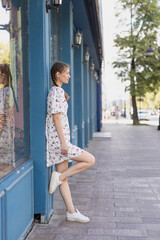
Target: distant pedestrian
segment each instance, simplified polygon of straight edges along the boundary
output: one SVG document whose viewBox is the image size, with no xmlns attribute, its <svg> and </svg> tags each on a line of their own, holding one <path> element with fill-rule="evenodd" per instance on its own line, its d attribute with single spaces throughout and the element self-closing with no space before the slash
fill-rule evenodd
<svg viewBox="0 0 160 240">
<path fill-rule="evenodd" d="M 49 187 L 49 193 L 53 194 L 59 185 L 60 192 L 66 206 L 67 211 L 67 215 L 66 220 L 71 221 L 76 221 L 85 223 L 90 221 L 89 218 L 81 214 L 74 206 L 72 200 L 70 189 L 68 183 L 68 177 L 72 176 L 90 167 L 95 163 L 95 159 L 93 155 L 86 151 L 70 143 L 70 131 L 68 119 L 67 114 L 68 105 L 67 101 L 69 97 L 66 92 L 62 88 L 62 83 L 68 84 L 70 77 L 70 70 L 68 65 L 64 63 L 60 62 L 56 62 L 51 69 L 51 76 L 54 86 L 50 89 L 47 100 L 47 107 L 46 130 L 47 147 L 46 154 L 46 162 L 47 168 L 55 164 L 56 168 L 56 171 L 52 171 Z M 68 162 L 73 160 L 77 162 L 68 168 Z"/>
<path fill-rule="evenodd" d="M 117 105 L 115 108 L 115 119 L 118 120 L 119 116 L 119 109 Z"/>
</svg>

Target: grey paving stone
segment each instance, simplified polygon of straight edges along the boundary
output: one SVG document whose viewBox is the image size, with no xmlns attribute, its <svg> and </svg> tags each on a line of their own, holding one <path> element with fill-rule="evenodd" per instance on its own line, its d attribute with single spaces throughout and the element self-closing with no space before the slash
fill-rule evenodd
<svg viewBox="0 0 160 240">
<path fill-rule="evenodd" d="M 71 235 L 67 233 L 65 234 L 58 234 L 60 233 L 56 234 L 55 238 L 53 239 L 56 240 L 82 240 L 80 239 L 88 240 L 88 237 L 83 235 L 77 235 L 75 234 Z"/>
<path fill-rule="evenodd" d="M 94 166 L 83 172 L 69 178 L 69 183 L 71 190 L 74 205 L 83 214 L 90 217 L 90 223 L 85 224 L 79 223 L 71 223 L 66 221 L 66 212 L 64 204 L 58 189 L 54 195 L 54 212 L 48 224 L 36 224 L 28 236 L 26 240 L 39 240 L 43 239 L 48 240 L 111 240 L 160 240 L 160 173 L 160 163 L 159 159 L 160 153 L 160 149 L 159 145 L 160 139 L 160 133 L 151 126 L 142 126 L 138 127 L 124 124 L 107 124 L 103 126 L 103 131 L 111 132 L 112 136 L 112 141 L 90 141 L 89 146 L 86 150 L 92 153 L 96 158 L 96 162 Z"/>
<path fill-rule="evenodd" d="M 106 236 L 104 235 L 117 236 L 134 236 L 138 237 L 143 236 L 141 237 L 146 236 L 147 236 L 147 232 L 144 230 L 136 230 L 120 229 L 113 229 L 115 230 L 109 229 L 111 230 L 105 229 L 99 229 L 93 228 L 95 229 L 88 229 L 88 235 L 102 235 Z"/>
<path fill-rule="evenodd" d="M 159 213 L 159 208 L 157 208 L 150 206 L 151 207 L 147 206 L 149 207 L 139 207 L 141 212 L 144 213 L 153 213 L 154 214 Z"/>
<path fill-rule="evenodd" d="M 117 229 L 131 229 L 134 230 L 132 229 L 137 230 L 145 230 L 145 228 L 144 224 L 129 223 L 117 223 L 116 227 L 117 225 Z"/>
<path fill-rule="evenodd" d="M 147 237 L 148 238 L 142 237 L 120 237 L 122 236 L 118 237 L 118 240 L 160 240 L 158 239 L 151 239 Z"/>
<path fill-rule="evenodd" d="M 88 211 L 88 213 L 85 212 L 87 211 L 84 211 L 82 212 L 87 214 L 87 215 L 90 214 L 90 216 L 94 216 L 109 217 L 114 217 L 115 216 L 115 212 L 111 210 L 113 209 L 111 208 L 109 208 L 104 210 L 104 208 L 99 209 L 101 208 L 96 209 L 98 208 L 92 208 L 92 210 L 90 211 Z"/>
<path fill-rule="evenodd" d="M 160 231 L 160 224 L 144 224 L 145 229 L 148 230 L 153 230 Z"/>
<path fill-rule="evenodd" d="M 30 234 L 27 238 L 27 240 L 42 240 L 46 239 L 47 240 L 51 240 L 55 239 L 56 235 L 57 234 L 51 233 L 34 233 Z"/>
<path fill-rule="evenodd" d="M 148 236 L 151 237 L 155 237 L 160 239 L 160 229 L 159 231 L 151 230 L 147 230 Z"/>
<path fill-rule="evenodd" d="M 88 236 L 87 240 L 117 240 L 117 237 L 115 236 Z"/>
<path fill-rule="evenodd" d="M 127 212 L 125 213 L 130 212 L 136 213 L 140 212 L 140 209 L 137 207 L 115 207 L 114 210 L 116 212 Z"/>
<path fill-rule="evenodd" d="M 153 212 L 143 212 L 141 213 L 144 219 L 145 218 L 160 218 L 160 212 L 155 211 Z"/>
<path fill-rule="evenodd" d="M 137 200 L 135 201 L 139 204 L 137 205 L 145 206 L 143 205 L 148 206 L 152 206 L 155 207 L 153 206 L 158 207 L 160 208 L 160 201 L 157 199 L 152 200 L 148 199 L 149 200 L 145 199 L 143 200 Z"/>
<path fill-rule="evenodd" d="M 100 221 L 104 221 L 114 223 L 122 223 L 120 222 L 127 223 L 142 223 L 142 219 L 138 217 L 115 217 L 117 216 L 113 217 L 106 217 L 92 216 L 92 221 L 98 221 L 96 222 Z"/>
<path fill-rule="evenodd" d="M 160 218 L 142 218 L 143 223 L 154 224 L 160 224 Z"/>
<path fill-rule="evenodd" d="M 136 193 L 154 193 L 154 190 L 149 187 L 151 186 L 147 187 L 132 187 L 133 192 Z"/>
<path fill-rule="evenodd" d="M 142 213 L 138 212 L 116 212 L 115 215 L 117 217 L 135 217 L 142 218 L 143 214 L 142 216 Z"/>
</svg>

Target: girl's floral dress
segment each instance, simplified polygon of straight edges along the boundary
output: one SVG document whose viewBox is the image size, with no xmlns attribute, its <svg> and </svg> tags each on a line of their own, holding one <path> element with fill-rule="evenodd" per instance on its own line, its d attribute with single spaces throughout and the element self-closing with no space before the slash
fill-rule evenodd
<svg viewBox="0 0 160 240">
<path fill-rule="evenodd" d="M 79 156 L 84 150 L 70 143 L 70 131 L 67 113 L 68 108 L 68 104 L 65 98 L 64 91 L 61 87 L 53 86 L 50 90 L 48 95 L 47 102 L 47 107 L 46 128 L 46 164 L 48 168 L 54 164 L 57 164 L 67 160 L 70 162 L 72 161 L 72 158 Z M 57 131 L 54 123 L 52 114 L 55 114 L 60 112 L 61 114 L 61 119 L 63 130 L 64 136 L 69 149 L 68 154 L 68 156 L 61 154 L 61 146 Z"/>
</svg>

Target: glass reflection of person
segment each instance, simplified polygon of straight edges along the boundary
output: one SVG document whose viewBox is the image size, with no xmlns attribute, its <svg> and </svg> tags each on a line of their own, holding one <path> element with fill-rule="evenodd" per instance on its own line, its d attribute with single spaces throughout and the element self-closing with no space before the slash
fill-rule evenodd
<svg viewBox="0 0 160 240">
<path fill-rule="evenodd" d="M 10 89 L 9 83 L 10 73 L 9 66 L 6 64 L 0 64 L 0 162 L 3 163 L 8 163 L 10 164 L 14 162 L 14 132 L 13 115 L 14 117 L 13 109 L 9 107 Z"/>
</svg>

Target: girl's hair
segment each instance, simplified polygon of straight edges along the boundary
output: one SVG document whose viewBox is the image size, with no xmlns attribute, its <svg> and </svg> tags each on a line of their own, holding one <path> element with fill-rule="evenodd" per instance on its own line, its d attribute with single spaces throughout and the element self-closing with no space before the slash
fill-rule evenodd
<svg viewBox="0 0 160 240">
<path fill-rule="evenodd" d="M 58 72 L 62 73 L 67 69 L 69 68 L 69 65 L 65 63 L 61 62 L 58 62 L 54 63 L 51 69 L 51 75 L 52 81 L 55 86 L 59 86 L 56 84 L 56 73 Z M 69 97 L 67 93 L 65 91 L 65 99 L 68 101 L 70 97 Z"/>
</svg>

